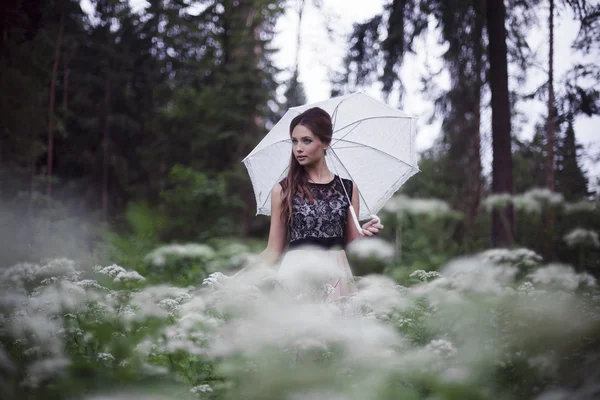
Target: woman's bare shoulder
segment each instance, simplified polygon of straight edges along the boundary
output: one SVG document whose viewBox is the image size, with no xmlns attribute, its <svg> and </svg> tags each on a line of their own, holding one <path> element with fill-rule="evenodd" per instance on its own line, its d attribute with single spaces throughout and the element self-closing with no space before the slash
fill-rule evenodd
<svg viewBox="0 0 600 400">
<path fill-rule="evenodd" d="M 277 183 L 273 188 L 271 194 L 274 196 L 278 196 L 278 198 L 281 194 L 283 189 L 281 183 Z"/>
</svg>

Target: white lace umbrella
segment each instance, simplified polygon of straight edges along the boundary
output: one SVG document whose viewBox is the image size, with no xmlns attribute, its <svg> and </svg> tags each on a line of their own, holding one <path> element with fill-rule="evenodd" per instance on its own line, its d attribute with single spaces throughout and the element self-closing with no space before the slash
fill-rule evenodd
<svg viewBox="0 0 600 400">
<path fill-rule="evenodd" d="M 377 213 L 389 199 L 410 177 L 419 172 L 415 147 L 416 117 L 405 114 L 378 101 L 363 92 L 359 92 L 316 103 L 290 108 L 273 128 L 243 161 L 249 173 L 253 186 L 257 204 L 257 214 L 271 215 L 270 196 L 272 188 L 287 175 L 292 149 L 289 127 L 293 118 L 311 107 L 319 107 L 331 114 L 333 125 L 333 139 L 327 151 L 326 160 L 328 167 L 340 177 L 352 180 L 357 185 L 360 196 L 360 220 L 365 220 Z M 360 232 L 360 226 L 352 207 L 350 208 L 354 221 Z"/>
</svg>

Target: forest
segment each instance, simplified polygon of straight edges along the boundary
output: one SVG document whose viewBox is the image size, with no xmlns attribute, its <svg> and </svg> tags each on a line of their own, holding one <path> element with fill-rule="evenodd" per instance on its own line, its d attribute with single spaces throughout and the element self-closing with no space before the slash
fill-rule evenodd
<svg viewBox="0 0 600 400">
<path fill-rule="evenodd" d="M 600 6 L 596 0 L 385 0 L 378 14 L 354 22 L 343 46 L 342 68 L 331 75 L 331 97 L 378 86 L 384 99 L 405 97 L 401 71 L 427 35 L 435 34 L 443 50 L 441 71 L 423 71 L 421 91 L 434 105 L 432 115 L 421 117 L 442 122 L 433 146 L 419 153 L 419 172 L 400 188 L 379 214 L 385 227 L 377 238 L 362 239 L 348 253 L 361 292 L 332 308 L 323 303 L 282 300 L 273 270 L 258 267 L 248 283 L 233 282 L 232 273 L 256 261 L 269 236 L 269 217 L 257 215 L 253 186 L 242 161 L 290 107 L 308 103 L 297 61 L 286 71 L 274 62 L 280 19 L 295 14 L 298 32 L 306 6 L 328 13 L 323 0 L 46 0 L 7 0 L 0 8 L 0 376 L 2 399 L 155 399 L 186 398 L 229 399 L 592 399 L 599 395 L 600 367 L 600 178 L 588 170 L 600 157 L 577 141 L 575 119 L 600 116 L 600 62 Z M 558 16 L 576 21 L 578 31 L 571 50 L 589 62 L 576 62 L 563 74 L 555 73 Z M 523 138 L 523 103 L 541 101 L 546 107 L 530 139 Z M 545 38 L 544 54 L 534 51 L 527 41 L 533 31 Z M 533 74 L 543 75 L 543 84 L 526 93 L 519 87 Z M 432 83 L 442 72 L 450 76 L 448 90 Z M 315 273 L 317 259 L 306 261 L 308 274 Z M 489 167 L 483 150 L 488 144 L 492 156 Z"/>
</svg>

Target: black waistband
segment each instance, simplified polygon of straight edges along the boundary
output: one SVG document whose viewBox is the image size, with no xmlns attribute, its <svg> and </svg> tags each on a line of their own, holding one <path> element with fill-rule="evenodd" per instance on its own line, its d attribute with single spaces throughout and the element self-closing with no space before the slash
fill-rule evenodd
<svg viewBox="0 0 600 400">
<path fill-rule="evenodd" d="M 319 238 L 308 237 L 306 238 L 299 239 L 289 242 L 289 249 L 297 248 L 303 246 L 314 246 L 326 249 L 339 248 L 344 248 L 344 241 L 343 237 Z"/>
</svg>

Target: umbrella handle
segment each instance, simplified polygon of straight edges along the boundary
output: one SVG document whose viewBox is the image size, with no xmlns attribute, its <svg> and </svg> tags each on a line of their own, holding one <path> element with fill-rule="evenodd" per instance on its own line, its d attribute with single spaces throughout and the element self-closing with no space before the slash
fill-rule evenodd
<svg viewBox="0 0 600 400">
<path fill-rule="evenodd" d="M 379 217 L 376 215 L 372 214 L 369 216 L 373 219 L 375 219 L 378 221 L 375 223 L 380 224 L 381 222 L 381 221 Z"/>
<path fill-rule="evenodd" d="M 359 234 L 362 234 L 362 228 L 359 222 L 355 212 L 354 207 L 350 206 L 349 208 L 352 218 L 352 219 Z M 380 218 L 376 215 L 373 214 L 369 216 L 373 219 L 376 219 L 378 224 L 381 222 Z"/>
</svg>

